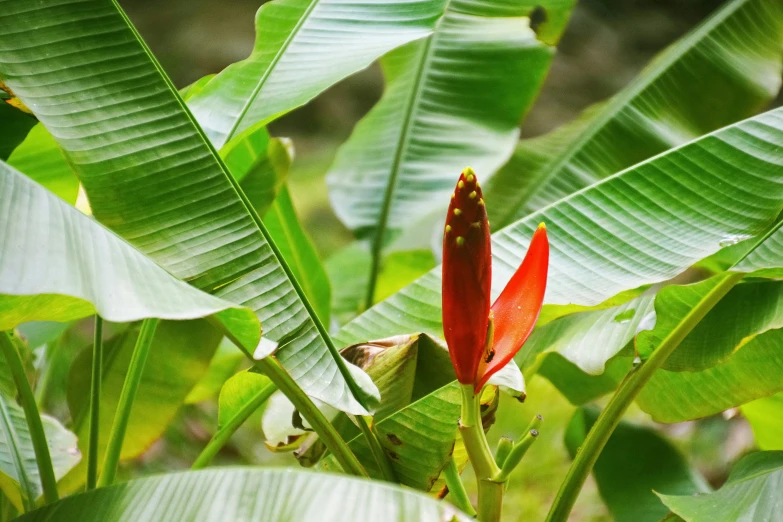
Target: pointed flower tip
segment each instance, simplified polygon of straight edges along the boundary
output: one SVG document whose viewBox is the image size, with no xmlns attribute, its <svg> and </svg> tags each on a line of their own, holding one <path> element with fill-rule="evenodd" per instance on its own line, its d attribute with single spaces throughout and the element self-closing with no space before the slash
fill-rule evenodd
<svg viewBox="0 0 783 522">
<path fill-rule="evenodd" d="M 545 222 L 540 222 L 538 226 L 538 230 L 546 230 L 547 227 L 546 226 Z"/>
</svg>

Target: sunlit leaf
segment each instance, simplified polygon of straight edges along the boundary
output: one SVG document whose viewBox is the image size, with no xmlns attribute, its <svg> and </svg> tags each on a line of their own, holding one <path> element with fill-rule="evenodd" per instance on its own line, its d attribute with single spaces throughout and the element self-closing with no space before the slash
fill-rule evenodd
<svg viewBox="0 0 783 522">
<path fill-rule="evenodd" d="M 762 0 L 732 0 L 707 20 L 657 56 L 625 89 L 607 101 L 589 109 L 578 120 L 542 137 L 522 141 L 510 161 L 489 183 L 485 192 L 490 220 L 495 227 L 503 227 L 576 191 L 639 162 L 719 128 L 755 114 L 774 98 L 780 87 L 783 32 L 783 9 L 779 3 Z"/>
</svg>

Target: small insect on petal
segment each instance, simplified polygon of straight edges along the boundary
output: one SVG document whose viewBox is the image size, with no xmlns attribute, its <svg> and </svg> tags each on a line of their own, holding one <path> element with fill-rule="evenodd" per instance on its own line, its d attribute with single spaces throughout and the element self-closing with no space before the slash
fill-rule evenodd
<svg viewBox="0 0 783 522">
<path fill-rule="evenodd" d="M 485 207 L 478 202 L 483 201 L 475 172 L 467 167 L 461 174 L 447 214 L 443 248 L 443 278 L 442 287 L 444 332 L 449 348 L 451 358 L 459 381 L 466 384 L 475 383 L 477 369 L 484 352 L 490 301 L 491 263 L 489 228 Z"/>
</svg>

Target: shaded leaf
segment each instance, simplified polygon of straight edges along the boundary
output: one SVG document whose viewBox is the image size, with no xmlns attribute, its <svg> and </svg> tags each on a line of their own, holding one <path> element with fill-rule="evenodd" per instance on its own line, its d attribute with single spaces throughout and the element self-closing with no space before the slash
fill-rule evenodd
<svg viewBox="0 0 783 522">
<path fill-rule="evenodd" d="M 613 432 L 595 464 L 593 471 L 600 493 L 616 522 L 659 522 L 670 511 L 655 494 L 686 495 L 710 490 L 706 482 L 671 443 L 655 430 L 622 421 Z M 599 415 L 599 411 L 594 408 L 580 408 L 575 413 L 566 429 L 565 442 L 572 459 Z"/>
<path fill-rule="evenodd" d="M 30 115 L 23 112 L 7 103 L 0 97 L 0 119 L 3 123 L 3 132 L 0 136 L 0 160 L 6 160 L 15 148 L 23 141 L 30 130 L 36 123 L 36 119 Z"/>
<path fill-rule="evenodd" d="M 662 501 L 673 511 L 687 522 L 735 522 L 740 520 L 751 522 L 763 522 L 783 519 L 783 498 L 780 493 L 783 482 L 783 452 L 779 451 L 751 453 L 736 464 L 726 484 L 719 490 L 708 495 L 690 496 L 660 495 Z"/>
<path fill-rule="evenodd" d="M 75 204 L 77 197 L 79 182 L 57 143 L 43 125 L 38 124 L 33 127 L 25 139 L 13 152 L 8 159 L 8 164 L 32 179 L 70 204 Z"/>
<path fill-rule="evenodd" d="M 751 425 L 758 447 L 763 450 L 783 450 L 783 394 L 777 394 L 765 398 L 750 402 L 742 406 L 741 411 Z"/>
</svg>

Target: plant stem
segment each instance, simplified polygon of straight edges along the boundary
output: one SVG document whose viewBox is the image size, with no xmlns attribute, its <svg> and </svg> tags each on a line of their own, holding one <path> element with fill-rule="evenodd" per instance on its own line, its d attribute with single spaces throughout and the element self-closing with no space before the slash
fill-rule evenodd
<svg viewBox="0 0 783 522">
<path fill-rule="evenodd" d="M 471 503 L 462 481 L 456 464 L 453 458 L 449 460 L 443 471 L 445 479 L 451 498 L 451 502 L 458 508 L 466 514 L 473 517 L 476 517 L 476 512 Z"/>
<path fill-rule="evenodd" d="M 102 364 L 103 350 L 102 341 L 103 321 L 101 317 L 96 314 L 95 319 L 90 398 L 89 408 L 90 412 L 88 447 L 87 482 L 85 487 L 88 491 L 95 488 L 97 483 L 98 457 L 100 418 L 100 403 L 102 372 Z"/>
<path fill-rule="evenodd" d="M 20 355 L 8 332 L 3 332 L 0 336 L 0 345 L 16 385 L 21 405 L 24 411 L 27 424 L 33 446 L 42 486 L 45 503 L 57 502 L 58 498 L 57 485 L 45 432 L 32 390 L 28 381 Z"/>
<path fill-rule="evenodd" d="M 467 452 L 474 469 L 478 484 L 478 520 L 482 522 L 498 522 L 501 514 L 504 484 L 492 479 L 500 470 L 495 462 L 486 439 L 481 420 L 479 404 L 480 396 L 474 394 L 474 388 L 472 384 L 462 384 L 461 388 L 462 392 L 462 411 L 459 428 Z"/>
<path fill-rule="evenodd" d="M 104 461 L 103 470 L 98 481 L 97 487 L 110 486 L 115 480 L 123 443 L 130 417 L 131 410 L 136 396 L 155 331 L 159 322 L 159 319 L 145 319 L 142 323 L 141 329 L 135 346 L 118 404 L 108 442 Z"/>
<path fill-rule="evenodd" d="M 346 473 L 368 478 L 368 474 L 354 454 L 330 422 L 272 355 L 257 361 L 256 365 L 270 378 L 277 388 L 281 390 L 294 405 L 304 418 L 317 433 L 329 451 L 333 454 L 340 465 Z"/>
<path fill-rule="evenodd" d="M 494 478 L 499 482 L 506 482 L 510 474 L 518 465 L 530 447 L 539 435 L 537 429 L 530 429 L 513 447 L 504 461 L 500 471 Z"/>
<path fill-rule="evenodd" d="M 394 483 L 399 483 L 398 479 L 385 451 L 377 437 L 375 432 L 367 423 L 366 419 L 360 415 L 355 415 L 354 418 L 367 442 L 373 455 L 375 461 L 382 473 L 385 480 Z"/>
<path fill-rule="evenodd" d="M 223 426 L 214 434 L 207 445 L 194 462 L 191 469 L 195 470 L 205 468 L 220 450 L 237 430 L 257 409 L 263 405 L 277 388 L 271 382 L 256 393 L 256 395 L 247 403 Z"/>
<path fill-rule="evenodd" d="M 548 522 L 566 521 L 584 483 L 605 445 L 627 409 L 643 387 L 683 340 L 706 315 L 744 276 L 740 273 L 726 273 L 718 284 L 700 300 L 660 344 L 648 359 L 635 368 L 625 377 L 618 390 L 599 416 L 576 455 L 572 464 L 551 508 L 547 518 Z"/>
</svg>

